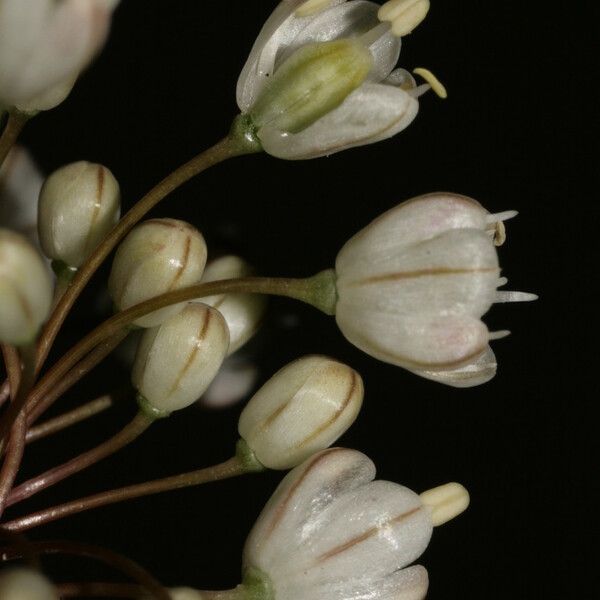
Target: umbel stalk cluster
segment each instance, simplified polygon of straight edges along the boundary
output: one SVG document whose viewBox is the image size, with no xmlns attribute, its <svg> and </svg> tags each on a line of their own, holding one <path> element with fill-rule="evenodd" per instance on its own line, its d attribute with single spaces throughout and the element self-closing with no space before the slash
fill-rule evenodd
<svg viewBox="0 0 600 600">
<path fill-rule="evenodd" d="M 309 354 L 283 366 L 255 390 L 254 379 L 235 376 L 245 345 L 269 317 L 264 296 L 277 295 L 307 303 L 330 316 L 346 339 L 368 355 L 445 386 L 472 387 L 492 380 L 498 367 L 490 343 L 509 332 L 490 332 L 482 319 L 494 303 L 533 300 L 533 294 L 504 291 L 497 249 L 506 240 L 505 221 L 517 215 L 513 210 L 493 215 L 473 199 L 450 192 L 428 193 L 395 205 L 343 244 L 333 265 L 305 279 L 262 277 L 242 256 L 213 257 L 199 229 L 177 218 L 145 218 L 150 210 L 190 179 L 226 159 L 264 151 L 277 159 L 307 160 L 390 138 L 409 126 L 419 113 L 419 98 L 430 89 L 444 99 L 447 90 L 429 70 L 397 68 L 403 39 L 427 17 L 430 0 L 390 0 L 382 5 L 364 0 L 282 0 L 260 32 L 239 77 L 236 94 L 239 111 L 224 138 L 168 175 L 121 216 L 121 194 L 117 176 L 106 166 L 83 161 L 61 166 L 45 179 L 29 208 L 24 185 L 16 186 L 16 138 L 29 120 L 61 103 L 104 43 L 119 0 L 4 0 L 0 5 L 0 164 L 10 156 L 0 174 L 0 189 L 14 189 L 18 201 L 0 229 L 0 339 L 6 374 L 0 390 L 0 539 L 3 560 L 23 558 L 26 563 L 0 570 L 0 599 L 52 600 L 80 595 L 185 600 L 349 600 L 357 598 L 417 600 L 426 597 L 429 578 L 426 568 L 413 564 L 426 550 L 434 528 L 460 515 L 469 505 L 469 493 L 459 483 L 448 483 L 419 494 L 399 484 L 377 479 L 374 462 L 357 450 L 331 447 L 359 417 L 366 390 L 358 370 L 331 357 Z M 90 545 L 29 541 L 22 532 L 86 511 L 158 493 L 267 470 L 288 470 L 250 532 L 243 551 L 242 582 L 232 590 L 213 592 L 183 587 L 169 590 L 132 560 Z M 231 438 L 232 456 L 218 464 L 120 488 L 91 490 L 90 495 L 26 514 L 12 512 L 20 503 L 125 448 L 155 423 L 195 404 L 216 390 L 228 389 L 215 396 L 248 397 Z M 21 462 L 30 442 L 55 434 L 112 407 L 117 394 L 96 399 L 44 421 L 46 411 L 131 335 L 136 337 L 136 354 L 130 366 L 136 411 L 131 421 L 106 441 L 46 471 L 22 477 Z M 106 285 L 115 312 L 89 331 L 52 366 L 45 365 L 48 354 L 72 307 L 99 267 L 109 258 L 113 262 Z M 77 554 L 104 561 L 129 576 L 130 583 L 56 583 L 41 571 L 39 557 L 47 553 Z M 28 183 L 37 181 L 34 168 L 29 170 Z"/>
</svg>

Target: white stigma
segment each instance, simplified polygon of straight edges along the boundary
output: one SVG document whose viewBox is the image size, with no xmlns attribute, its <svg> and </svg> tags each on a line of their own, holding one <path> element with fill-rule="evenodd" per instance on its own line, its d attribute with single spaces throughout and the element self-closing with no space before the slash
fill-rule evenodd
<svg viewBox="0 0 600 600">
<path fill-rule="evenodd" d="M 488 336 L 488 340 L 491 341 L 502 339 L 507 337 L 512 333 L 508 330 L 501 330 L 494 332 L 490 332 Z"/>
</svg>

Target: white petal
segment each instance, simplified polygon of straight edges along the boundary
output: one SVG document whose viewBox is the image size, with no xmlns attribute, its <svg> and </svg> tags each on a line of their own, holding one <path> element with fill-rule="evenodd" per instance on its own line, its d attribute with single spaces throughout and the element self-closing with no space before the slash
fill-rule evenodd
<svg viewBox="0 0 600 600">
<path fill-rule="evenodd" d="M 367 306 L 361 313 L 354 307 L 347 307 L 340 301 L 336 315 L 336 320 L 343 334 L 350 342 L 370 355 L 380 360 L 412 370 L 450 370 L 464 365 L 482 354 L 488 345 L 488 330 L 480 320 L 466 315 L 450 317 L 435 315 L 418 315 L 411 317 L 378 311 L 369 311 Z"/>
<path fill-rule="evenodd" d="M 377 257 L 394 255 L 404 247 L 431 238 L 449 230 L 469 228 L 485 230 L 487 211 L 473 199 L 453 193 L 439 192 L 420 196 L 406 201 L 385 212 L 360 231 L 347 242 L 338 254 L 336 261 L 336 271 L 340 274 L 353 275 L 361 262 L 366 261 L 369 256 Z"/>
<path fill-rule="evenodd" d="M 299 18 L 294 13 L 306 0 L 282 0 L 265 23 L 258 36 L 252 48 L 249 56 L 241 72 L 237 85 L 237 102 L 241 112 L 247 112 L 254 103 L 260 91 L 273 73 L 276 59 L 280 51 L 285 49 L 289 45 L 302 29 L 308 25 L 319 13 Z M 347 0 L 331 0 L 337 4 Z"/>
<path fill-rule="evenodd" d="M 418 113 L 418 102 L 403 90 L 382 84 L 365 83 L 346 98 L 342 105 L 301 132 L 291 135 L 266 126 L 257 132 L 265 151 L 274 156 L 285 159 L 307 159 L 331 154 L 353 147 L 372 143 L 391 137 L 409 125 Z"/>
<path fill-rule="evenodd" d="M 497 367 L 497 361 L 492 349 L 488 346 L 486 350 L 478 357 L 473 361 L 455 369 L 443 371 L 425 370 L 411 370 L 416 374 L 422 377 L 457 388 L 464 388 L 477 386 L 485 383 L 490 380 L 496 375 Z"/>
<path fill-rule="evenodd" d="M 419 565 L 415 565 L 396 572 L 391 575 L 380 582 L 374 583 L 371 587 L 375 593 L 373 596 L 369 595 L 369 600 L 423 600 L 426 596 L 428 588 L 428 575 L 426 569 Z"/>
<path fill-rule="evenodd" d="M 496 288 L 499 271 L 497 254 L 494 245 L 485 232 L 475 229 L 454 229 L 419 243 L 398 248 L 388 248 L 376 254 L 373 248 L 368 255 L 350 265 L 344 263 L 344 268 L 337 269 L 337 288 L 339 296 L 337 312 L 343 307 L 347 312 L 382 311 L 409 318 L 425 313 L 436 313 L 440 315 L 465 314 L 480 317 L 487 312 L 495 300 L 497 293 Z"/>
</svg>

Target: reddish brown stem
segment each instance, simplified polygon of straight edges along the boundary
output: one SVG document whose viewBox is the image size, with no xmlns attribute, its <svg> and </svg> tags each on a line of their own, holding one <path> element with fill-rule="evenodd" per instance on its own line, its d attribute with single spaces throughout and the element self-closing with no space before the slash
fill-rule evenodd
<svg viewBox="0 0 600 600">
<path fill-rule="evenodd" d="M 26 436 L 26 443 L 28 444 L 42 439 L 88 419 L 110 408 L 113 404 L 113 398 L 109 395 L 105 395 L 76 408 L 57 417 L 44 422 L 39 425 L 28 430 Z"/>
<path fill-rule="evenodd" d="M 28 424 L 31 425 L 59 398 L 71 388 L 76 383 L 107 357 L 125 338 L 129 332 L 127 329 L 122 329 L 104 341 L 95 348 L 73 368 L 56 382 L 42 398 L 40 395 L 30 398 L 30 408 L 28 412 Z"/>
<path fill-rule="evenodd" d="M 7 500 L 7 507 L 17 503 L 96 463 L 121 449 L 141 435 L 151 424 L 153 420 L 140 410 L 132 421 L 118 433 L 107 441 L 59 466 L 53 468 L 25 482 L 13 489 Z"/>
<path fill-rule="evenodd" d="M 7 504 L 8 498 L 17 475 L 24 453 L 26 431 L 27 427 L 25 414 L 21 413 L 16 420 L 13 426 L 9 440 L 7 450 L 2 468 L 0 472 L 0 517 L 1 517 Z"/>
<path fill-rule="evenodd" d="M 123 573 L 138 583 L 157 600 L 171 600 L 170 595 L 167 591 L 151 574 L 138 564 L 130 559 L 107 549 L 87 544 L 63 541 L 48 541 L 46 542 L 33 542 L 29 545 L 29 549 L 39 555 L 51 555 L 64 554 L 91 558 L 102 562 Z M 2 556 L 4 560 L 11 560 L 23 557 L 21 549 L 16 547 L 2 548 Z"/>
<path fill-rule="evenodd" d="M 158 493 L 194 486 L 214 481 L 227 479 L 247 473 L 253 470 L 259 470 L 255 467 L 251 467 L 237 456 L 218 465 L 161 479 L 103 492 L 50 508 L 19 518 L 4 524 L 5 528 L 10 531 L 21 532 L 88 510 Z"/>
<path fill-rule="evenodd" d="M 19 353 L 16 347 L 8 344 L 2 344 L 1 347 L 2 353 L 4 360 L 7 377 L 6 388 L 6 395 L 10 396 L 10 390 L 17 390 L 18 388 L 21 375 L 21 361 Z"/>
<path fill-rule="evenodd" d="M 0 168 L 8 155 L 8 154 L 15 144 L 29 117 L 26 115 L 17 111 L 9 113 L 4 129 L 0 137 Z"/>
</svg>

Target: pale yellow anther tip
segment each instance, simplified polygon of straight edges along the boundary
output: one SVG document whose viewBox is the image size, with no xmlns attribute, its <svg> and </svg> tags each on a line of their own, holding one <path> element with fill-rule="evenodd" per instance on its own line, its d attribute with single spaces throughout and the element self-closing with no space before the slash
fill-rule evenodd
<svg viewBox="0 0 600 600">
<path fill-rule="evenodd" d="M 469 506 L 470 498 L 468 491 L 459 483 L 453 482 L 429 490 L 422 493 L 420 497 L 424 505 L 428 507 L 433 525 L 437 527 L 451 520 L 459 515 Z"/>
<path fill-rule="evenodd" d="M 317 13 L 326 8 L 331 4 L 331 0 L 308 0 L 300 5 L 298 9 L 294 13 L 296 17 L 305 17 Z"/>
<path fill-rule="evenodd" d="M 392 32 L 395 36 L 400 37 L 404 36 L 412 32 L 425 18 L 430 8 L 430 0 L 390 0 L 381 7 L 378 12 L 378 17 L 380 21 L 390 21 Z"/>
<path fill-rule="evenodd" d="M 431 88 L 438 97 L 445 99 L 448 97 L 447 91 L 445 87 L 439 80 L 430 70 L 423 68 L 417 68 L 413 70 L 414 74 L 418 75 L 424 79 L 431 87 Z"/>
</svg>

